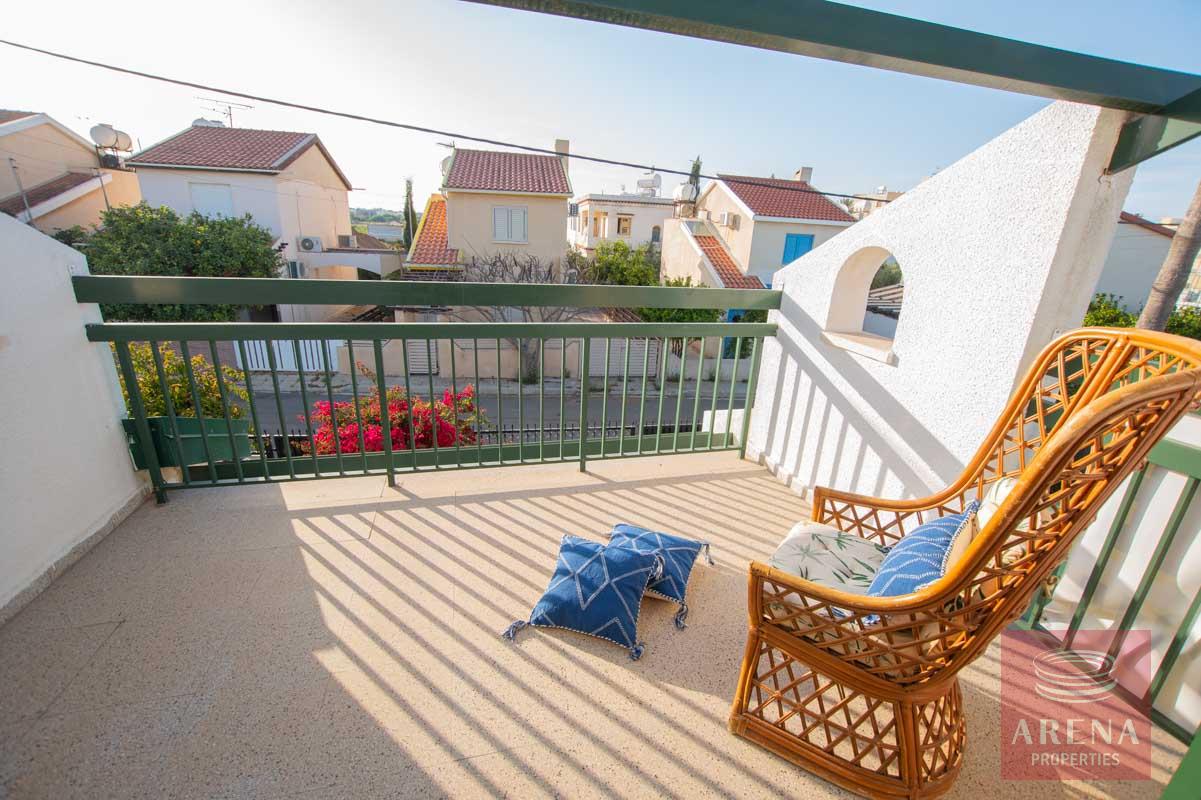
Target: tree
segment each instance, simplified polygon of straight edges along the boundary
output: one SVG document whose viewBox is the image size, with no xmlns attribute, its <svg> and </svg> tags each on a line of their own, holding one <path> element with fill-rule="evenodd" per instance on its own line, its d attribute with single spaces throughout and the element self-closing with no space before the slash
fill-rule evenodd
<svg viewBox="0 0 1201 800">
<path fill-rule="evenodd" d="M 593 260 L 584 274 L 588 283 L 615 285 L 650 286 L 658 284 L 660 271 L 660 257 L 658 251 L 652 248 L 649 243 L 633 248 L 622 240 L 598 242 Z"/>
<path fill-rule="evenodd" d="M 464 280 L 471 282 L 509 284 L 558 284 L 563 283 L 552 262 L 545 262 L 531 254 L 496 253 L 483 257 L 474 257 L 464 266 Z M 483 319 L 490 322 L 518 322 L 531 323 L 572 321 L 587 316 L 588 309 L 568 307 L 490 306 L 465 306 L 450 309 L 450 315 L 464 321 Z M 519 380 L 523 383 L 536 382 L 538 374 L 538 340 L 530 338 L 520 339 L 510 338 L 506 340 L 520 352 Z"/>
<path fill-rule="evenodd" d="M 1169 252 L 1152 286 L 1149 298 L 1139 317 L 1138 327 L 1154 330 L 1165 330 L 1194 263 L 1201 248 L 1201 201 L 1201 181 L 1199 183 L 1185 216 L 1172 240 Z"/>
<path fill-rule="evenodd" d="M 405 203 L 403 211 L 403 246 L 406 251 L 411 249 L 413 239 L 417 224 L 417 219 L 413 204 L 413 192 L 412 179 L 410 178 L 405 180 Z"/>
<path fill-rule="evenodd" d="M 1140 317 L 1134 312 L 1129 311 L 1122 305 L 1120 297 L 1110 294 L 1098 293 L 1091 301 L 1083 322 L 1087 326 L 1122 327 L 1136 327 Z M 1168 318 L 1164 328 L 1168 333 L 1201 340 L 1201 310 L 1195 307 L 1187 306 L 1173 309 Z"/>
<path fill-rule="evenodd" d="M 102 213 L 101 226 L 74 244 L 87 254 L 89 269 L 93 274 L 106 275 L 233 277 L 277 278 L 284 263 L 271 232 L 255 223 L 249 215 L 239 218 L 208 218 L 196 212 L 183 218 L 167 207 L 153 208 L 142 202 L 138 206 L 116 207 Z M 246 305 L 172 305 L 104 304 L 101 311 L 109 321 L 229 321 Z"/>
</svg>

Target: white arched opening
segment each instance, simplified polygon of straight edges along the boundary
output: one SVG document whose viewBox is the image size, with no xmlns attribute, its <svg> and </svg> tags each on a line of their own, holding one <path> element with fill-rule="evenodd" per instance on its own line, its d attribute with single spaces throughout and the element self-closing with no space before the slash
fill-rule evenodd
<svg viewBox="0 0 1201 800">
<path fill-rule="evenodd" d="M 846 259 L 836 276 L 825 328 L 826 338 L 832 344 L 887 363 L 895 363 L 892 345 L 900 315 L 903 288 L 898 261 L 888 249 L 877 246 L 869 246 L 857 250 Z"/>
</svg>

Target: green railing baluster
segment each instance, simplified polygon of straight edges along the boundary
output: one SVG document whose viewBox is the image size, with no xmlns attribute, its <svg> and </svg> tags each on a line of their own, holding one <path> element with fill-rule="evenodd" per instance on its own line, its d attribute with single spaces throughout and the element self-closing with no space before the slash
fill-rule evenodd
<svg viewBox="0 0 1201 800">
<path fill-rule="evenodd" d="M 187 487 L 191 483 L 174 405 L 169 385 L 165 374 L 159 342 L 150 342 L 152 357 L 154 361 L 156 372 L 164 399 L 164 403 L 175 444 L 178 465 L 179 465 L 183 484 Z M 242 360 L 245 364 L 245 355 Z"/>
<path fill-rule="evenodd" d="M 607 420 L 608 377 L 610 366 L 611 338 L 604 338 L 605 350 L 602 381 L 602 409 L 600 429 L 600 458 L 605 458 L 605 451 Z"/>
<path fill-rule="evenodd" d="M 202 402 L 196 384 L 187 340 L 180 340 L 181 353 L 185 369 L 185 374 L 193 402 L 195 416 L 197 420 L 203 449 L 208 467 L 211 483 L 218 483 L 217 472 L 208 439 Z"/>
<path fill-rule="evenodd" d="M 363 474 L 366 475 L 370 473 L 367 461 L 365 445 L 364 429 L 360 404 L 360 397 L 357 384 L 357 362 L 354 355 L 353 340 L 347 339 L 348 358 L 352 389 L 352 393 L 358 437 L 358 447 L 359 453 L 362 458 Z"/>
<path fill-rule="evenodd" d="M 580 379 L 581 387 L 580 410 L 579 416 L 580 420 L 579 447 L 579 470 L 582 472 L 586 471 L 586 454 L 589 386 L 590 382 L 590 339 L 585 337 L 581 341 L 581 366 Z"/>
<path fill-rule="evenodd" d="M 118 360 L 123 376 L 132 416 L 142 452 L 156 497 L 156 501 L 161 504 L 166 502 L 165 486 L 146 415 L 146 411 L 138 383 L 137 373 L 133 366 L 127 342 L 118 342 L 116 346 Z"/>
<path fill-rule="evenodd" d="M 658 454 L 662 452 L 661 444 L 664 403 L 667 385 L 667 375 L 666 371 L 668 351 L 671 345 L 671 339 L 664 338 L 661 350 L 661 368 L 657 382 L 659 394 L 656 430 L 655 437 L 655 453 Z"/>
<path fill-rule="evenodd" d="M 760 363 L 762 339 L 757 337 L 752 340 L 752 352 L 748 385 L 744 403 L 744 410 L 739 451 L 740 459 L 745 459 L 751 417 L 757 384 Z"/>
<path fill-rule="evenodd" d="M 630 340 L 628 336 L 624 340 L 624 357 L 622 387 L 620 398 L 621 406 L 618 453 L 619 457 L 624 456 L 624 438 L 626 422 L 628 387 L 628 375 L 630 356 Z"/>
<path fill-rule="evenodd" d="M 219 398 L 226 427 L 231 450 L 231 458 L 235 467 L 238 483 L 245 483 L 245 478 L 235 436 L 233 430 L 232 420 L 221 363 L 219 357 L 215 340 L 209 340 L 209 347 L 212 358 Z"/>
<path fill-rule="evenodd" d="M 388 486 L 396 487 L 393 443 L 392 442 L 390 413 L 388 399 L 388 390 L 384 367 L 382 345 L 380 339 L 374 339 L 373 347 L 376 370 L 376 383 L 380 406 L 380 417 L 382 430 Z M 407 342 L 402 341 L 402 348 L 407 348 Z M 362 455 L 366 460 L 366 452 Z"/>
<path fill-rule="evenodd" d="M 435 394 L 433 371 L 433 361 L 431 347 L 431 340 L 426 338 L 428 387 L 429 391 L 429 399 L 431 410 L 431 438 L 434 455 L 434 470 L 440 469 L 440 462 L 438 437 L 440 417 L 437 411 L 437 404 Z"/>
<path fill-rule="evenodd" d="M 691 437 L 690 441 L 689 452 L 694 452 L 696 448 L 697 436 L 697 421 L 699 414 L 699 408 L 701 388 L 701 383 L 704 361 L 705 350 L 707 343 L 707 337 L 700 337 L 695 379 L 694 404 L 690 424 L 690 431 Z"/>
<path fill-rule="evenodd" d="M 567 372 L 566 369 L 566 355 L 568 347 L 568 339 L 561 339 L 560 378 L 559 441 L 559 461 L 566 460 L 565 437 L 565 403 L 566 381 Z"/>
<path fill-rule="evenodd" d="M 539 369 L 539 413 L 538 436 L 539 444 L 538 451 L 540 464 L 545 461 L 544 447 L 545 435 L 545 421 L 544 412 L 545 398 L 544 394 L 545 378 L 545 338 L 539 338 L 539 351 L 538 355 Z"/>
<path fill-rule="evenodd" d="M 314 477 L 321 477 L 320 467 L 318 458 L 316 441 L 312 425 L 311 414 L 304 371 L 302 363 L 302 354 L 298 340 L 292 339 L 292 343 L 302 401 L 303 417 L 306 428 L 306 434 L 310 444 L 310 456 L 313 463 Z"/>
<path fill-rule="evenodd" d="M 478 339 L 472 338 L 472 348 L 474 364 L 474 397 L 473 401 L 475 410 L 476 424 L 477 465 L 482 466 L 484 462 L 482 455 L 482 431 L 480 404 L 482 397 L 480 384 L 479 371 Z"/>
<path fill-rule="evenodd" d="M 734 405 L 734 399 L 741 353 L 741 348 L 743 337 L 739 336 L 736 340 L 734 362 L 732 369 L 729 390 L 725 430 L 723 441 L 723 449 L 730 449 L 730 437 L 732 426 L 732 413 Z"/>
<path fill-rule="evenodd" d="M 263 340 L 265 346 L 272 382 L 277 412 L 279 419 L 289 474 L 291 479 L 297 479 L 293 455 L 292 453 L 291 442 L 284 410 L 278 377 L 277 364 L 275 353 L 275 342 L 271 340 Z"/>
<path fill-rule="evenodd" d="M 516 355 L 517 359 L 517 386 L 518 408 L 518 450 L 519 458 L 518 463 L 524 463 L 525 437 L 524 412 L 524 388 L 523 339 L 519 337 L 517 341 Z"/>
<path fill-rule="evenodd" d="M 1146 473 L 1144 468 L 1133 473 L 1121 500 L 1117 513 L 1096 560 L 1069 624 L 1065 637 L 1065 646 L 1070 648 L 1110 559 Z"/>
<path fill-rule="evenodd" d="M 642 376 L 640 396 L 640 402 L 636 443 L 637 453 L 642 455 L 647 383 L 649 378 L 649 356 L 650 346 L 652 339 L 647 337 L 644 344 L 644 356 L 642 370 Z"/>
<path fill-rule="evenodd" d="M 501 338 L 495 339 L 496 353 L 496 374 L 498 409 L 497 432 L 497 440 L 498 448 L 497 453 L 499 465 L 504 465 L 503 449 L 504 443 L 503 439 L 504 435 L 503 426 L 503 397 L 501 375 Z"/>
<path fill-rule="evenodd" d="M 451 388 L 453 421 L 455 432 L 455 451 L 456 467 L 462 467 L 460 424 L 458 412 L 458 400 L 455 353 L 457 340 L 450 338 L 449 343 L 451 374 Z"/>
<path fill-rule="evenodd" d="M 679 437 L 685 379 L 687 370 L 688 342 L 689 338 L 685 336 L 682 340 L 680 364 L 680 375 L 677 384 L 677 400 L 673 428 L 672 453 L 679 452 Z"/>
<path fill-rule="evenodd" d="M 1150 684 L 1145 698 L 1148 704 L 1154 704 L 1185 645 L 1192 631 L 1193 626 L 1201 609 L 1201 588 L 1195 594 L 1193 599 L 1176 631 L 1163 659 Z"/>
<path fill-rule="evenodd" d="M 322 364 L 324 371 L 324 380 L 327 391 L 327 400 L 329 404 L 331 423 L 331 431 L 333 436 L 337 466 L 340 476 L 346 475 L 334 397 L 332 390 L 332 378 L 328 353 L 328 342 L 319 339 L 319 344 L 322 357 Z"/>
<path fill-rule="evenodd" d="M 1116 656 L 1119 652 L 1128 632 L 1135 621 L 1142 607 L 1175 537 L 1201 480 L 1191 476 L 1186 482 L 1185 486 L 1174 507 L 1167 526 L 1156 547 L 1131 601 L 1117 627 L 1115 637 L 1108 650 L 1110 656 Z"/>
<path fill-rule="evenodd" d="M 259 420 L 255 399 L 255 394 L 244 340 L 238 340 L 237 345 L 243 368 L 243 374 L 246 386 L 247 396 L 255 438 L 258 448 L 264 481 L 271 482 L 271 477 L 264 444 L 262 437 L 263 433 Z"/>
<path fill-rule="evenodd" d="M 725 338 L 719 338 L 715 363 L 711 401 L 708 438 L 706 450 L 713 451 L 716 437 L 716 413 L 718 397 L 718 388 L 721 381 L 721 373 Z"/>
<path fill-rule="evenodd" d="M 411 390 L 410 370 L 408 354 L 409 339 L 402 339 L 402 363 L 406 400 L 409 437 L 409 449 L 412 459 L 411 468 L 414 472 L 418 471 L 418 465 L 415 430 L 414 415 L 413 411 L 415 399 Z"/>
</svg>

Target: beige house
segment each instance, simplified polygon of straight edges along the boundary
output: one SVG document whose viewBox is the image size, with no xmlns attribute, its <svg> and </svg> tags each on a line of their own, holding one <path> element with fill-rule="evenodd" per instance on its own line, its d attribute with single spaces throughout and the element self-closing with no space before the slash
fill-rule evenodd
<svg viewBox="0 0 1201 800">
<path fill-rule="evenodd" d="M 761 288 L 770 284 L 772 274 L 849 227 L 855 220 L 843 209 L 809 185 L 812 171 L 809 167 L 799 169 L 792 180 L 725 175 L 708 184 L 694 203 L 678 203 L 678 216 L 665 222 L 662 264 L 664 277 L 687 277 L 710 286 L 733 288 Z"/>
<path fill-rule="evenodd" d="M 348 193 L 353 187 L 316 134 L 226 127 L 218 123 L 198 119 L 192 126 L 132 156 L 127 163 L 136 169 L 145 200 L 153 206 L 167 206 L 184 215 L 196 212 L 209 216 L 239 217 L 247 215 L 274 234 L 290 269 L 285 277 L 348 279 L 381 276 L 400 268 L 400 254 L 386 247 L 360 247 L 351 226 Z M 321 321 L 346 315 L 350 307 L 278 306 L 283 321 Z"/>
<path fill-rule="evenodd" d="M 96 146 L 46 114 L 26 111 L 0 110 L 0 206 L 0 210 L 49 234 L 75 226 L 91 227 L 99 223 L 102 212 L 111 206 L 135 205 L 142 199 L 138 181 L 132 171 L 122 168 L 116 156 L 107 156 L 103 162 Z"/>
</svg>

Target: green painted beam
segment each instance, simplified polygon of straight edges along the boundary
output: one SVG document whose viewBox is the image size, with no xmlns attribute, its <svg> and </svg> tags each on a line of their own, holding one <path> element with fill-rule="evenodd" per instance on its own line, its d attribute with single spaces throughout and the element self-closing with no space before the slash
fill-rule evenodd
<svg viewBox="0 0 1201 800">
<path fill-rule="evenodd" d="M 1074 52 L 822 0 L 762 0 L 738 3 L 721 0 L 470 0 L 481 3 L 738 44 L 1055 99 L 1068 100 L 1150 115 L 1126 122 L 1107 171 L 1116 173 L 1201 135 L 1201 76 Z"/>
<path fill-rule="evenodd" d="M 1061 99 L 1145 113 L 1164 113 L 1164 108 L 1201 88 L 1201 76 L 1093 56 L 822 0 L 754 0 L 745 3 L 722 0 L 472 0 L 488 4 L 714 40 L 1057 99 Z"/>
<path fill-rule="evenodd" d="M 1195 478 L 1201 478 L 1201 449 L 1178 441 L 1165 439 L 1152 448 L 1148 456 L 1148 461 L 1152 464 Z"/>
<path fill-rule="evenodd" d="M 1194 735 L 1188 750 L 1162 795 L 1160 800 L 1194 800 L 1198 795 L 1198 788 L 1201 784 L 1201 735 Z"/>
<path fill-rule="evenodd" d="M 779 309 L 782 293 L 778 290 L 723 289 L 694 287 L 622 286 L 567 284 L 518 284 L 290 279 L 111 276 L 75 276 L 72 281 L 77 301 L 97 303 L 270 305 L 283 304 L 419 306 L 514 306 L 600 308 Z"/>
<path fill-rule="evenodd" d="M 162 341 L 315 340 L 456 339 L 521 338 L 546 339 L 593 337 L 659 337 L 740 336 L 747 338 L 775 336 L 777 329 L 776 323 L 607 323 L 603 322 L 509 323 L 239 323 L 211 322 L 207 323 L 93 323 L 85 326 L 87 339 L 94 342 Z"/>
</svg>

